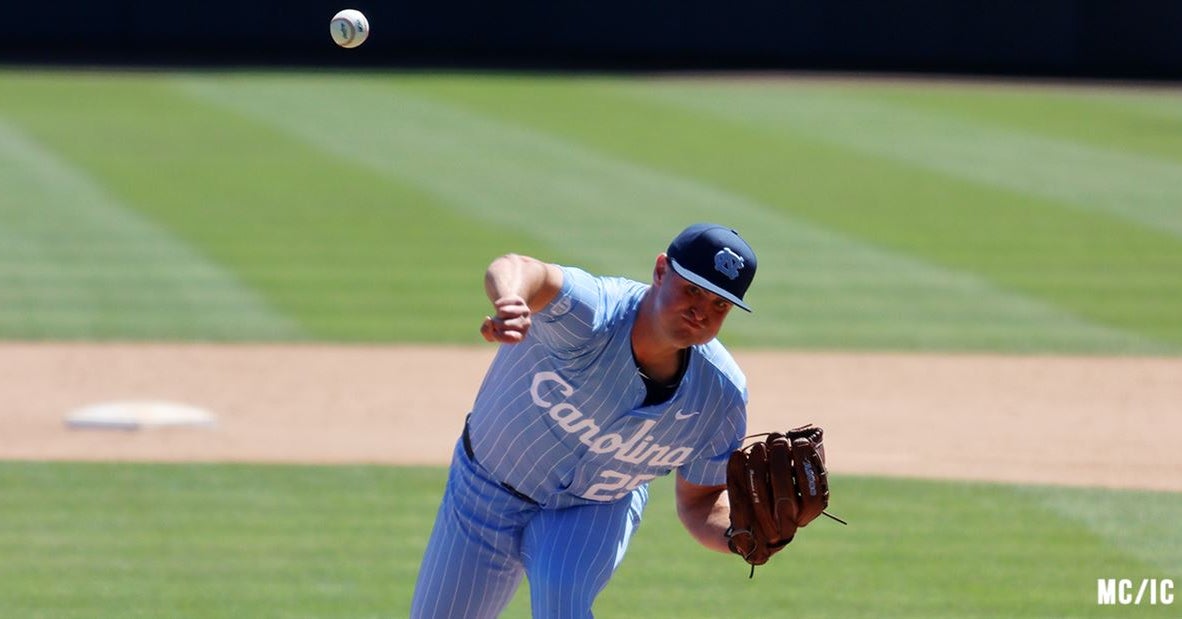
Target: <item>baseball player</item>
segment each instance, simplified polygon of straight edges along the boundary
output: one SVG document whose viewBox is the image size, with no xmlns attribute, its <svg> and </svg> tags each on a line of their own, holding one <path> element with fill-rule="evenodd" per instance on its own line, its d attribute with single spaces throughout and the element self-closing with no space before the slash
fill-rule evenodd
<svg viewBox="0 0 1182 619">
<path fill-rule="evenodd" d="M 756 272 L 756 258 L 750 246 L 732 229 L 711 223 L 686 227 L 655 260 L 650 285 L 617 277 L 597 277 L 575 267 L 554 265 L 514 253 L 495 259 L 486 270 L 485 289 L 495 311 L 480 326 L 484 339 L 501 344 L 481 386 L 456 446 L 442 503 L 418 575 L 410 616 L 417 618 L 495 618 L 508 603 L 524 576 L 529 579 L 533 617 L 591 617 L 592 603 L 617 568 L 641 519 L 651 479 L 676 471 L 676 509 L 685 528 L 704 547 L 728 553 L 727 460 L 745 435 L 747 391 L 744 375 L 716 337 L 734 305 L 750 312 L 743 298 Z"/>
</svg>

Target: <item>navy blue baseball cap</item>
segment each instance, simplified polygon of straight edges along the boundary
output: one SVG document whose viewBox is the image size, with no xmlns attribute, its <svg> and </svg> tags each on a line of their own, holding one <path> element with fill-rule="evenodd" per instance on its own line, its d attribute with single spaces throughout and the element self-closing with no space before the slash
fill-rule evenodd
<svg viewBox="0 0 1182 619">
<path fill-rule="evenodd" d="M 666 252 L 670 266 L 677 275 L 701 287 L 714 293 L 746 311 L 753 311 L 743 301 L 743 297 L 754 278 L 756 267 L 756 256 L 747 242 L 733 229 L 718 224 L 700 223 L 689 226 L 674 239 Z"/>
</svg>

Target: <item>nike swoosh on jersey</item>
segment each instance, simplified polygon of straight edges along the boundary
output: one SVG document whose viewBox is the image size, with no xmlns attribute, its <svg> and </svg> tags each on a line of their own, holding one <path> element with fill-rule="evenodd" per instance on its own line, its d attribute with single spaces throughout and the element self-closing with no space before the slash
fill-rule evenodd
<svg viewBox="0 0 1182 619">
<path fill-rule="evenodd" d="M 679 410 L 674 416 L 676 420 L 685 420 L 693 417 L 700 414 L 700 411 L 697 411 L 689 413 L 685 413 Z"/>
</svg>

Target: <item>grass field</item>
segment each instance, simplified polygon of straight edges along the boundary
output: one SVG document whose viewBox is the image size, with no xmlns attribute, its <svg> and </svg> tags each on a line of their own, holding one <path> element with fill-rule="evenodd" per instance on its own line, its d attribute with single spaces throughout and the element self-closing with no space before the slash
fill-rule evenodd
<svg viewBox="0 0 1182 619">
<path fill-rule="evenodd" d="M 476 282 L 489 257 L 512 250 L 646 279 L 654 256 L 683 224 L 697 220 L 726 221 L 748 236 L 761 257 L 759 284 L 750 293 L 758 313 L 727 325 L 731 344 L 808 348 L 1179 354 L 1182 344 L 1182 116 L 1178 93 L 793 82 L 381 75 L 0 73 L 0 324 L 0 338 L 295 339 L 354 341 L 468 341 L 468 320 L 484 303 Z M 413 313 L 415 321 L 388 319 L 397 313 Z"/>
<path fill-rule="evenodd" d="M 728 322 L 728 344 L 768 348 L 1180 355 L 1182 340 L 1182 93 L 1171 91 L 773 80 L 705 80 L 382 74 L 46 72 L 0 69 L 0 340 L 471 342 L 473 317 L 484 312 L 480 275 L 490 257 L 511 250 L 645 280 L 655 255 L 682 225 L 702 219 L 732 223 L 760 255 L 760 273 L 749 297 L 757 312 Z M 443 480 L 442 469 L 212 465 L 151 465 L 0 462 L 0 618 L 403 617 Z M 848 528 L 821 521 L 794 548 L 808 561 L 780 561 L 755 573 L 696 548 L 675 522 L 666 480 L 657 484 L 640 535 L 596 610 L 605 617 L 729 617 L 733 616 L 914 617 L 1178 616 L 1178 607 L 1098 608 L 1097 578 L 1182 578 L 1182 494 L 838 477 L 834 484 Z M 526 616 L 527 600 L 520 594 L 506 616 Z"/>
<path fill-rule="evenodd" d="M 213 465 L 30 464 L 0 464 L 0 481 L 5 489 L 0 524 L 0 616 L 31 618 L 178 618 L 303 617 L 338 618 L 406 616 L 413 581 L 442 486 L 443 472 L 436 469 Z M 988 617 L 1113 616 L 1114 609 L 1096 606 L 1097 577 L 1182 577 L 1182 542 L 1175 527 L 1182 517 L 1182 495 L 837 477 L 834 483 L 848 527 L 818 521 L 792 550 L 808 560 L 778 561 L 758 569 L 752 581 L 741 562 L 724 561 L 695 545 L 675 521 L 669 479 L 656 482 L 645 521 L 619 573 L 596 605 L 600 617 L 733 618 L 741 595 L 743 613 L 821 617 Z M 1177 616 L 1176 607 L 1136 607 L 1137 617 Z M 528 617 L 528 596 L 518 595 L 505 617 Z"/>
</svg>

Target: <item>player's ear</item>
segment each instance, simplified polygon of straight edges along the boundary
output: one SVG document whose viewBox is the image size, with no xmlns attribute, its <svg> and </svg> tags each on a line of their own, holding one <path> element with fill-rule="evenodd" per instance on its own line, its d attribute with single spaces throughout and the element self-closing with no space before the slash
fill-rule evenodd
<svg viewBox="0 0 1182 619">
<path fill-rule="evenodd" d="M 659 285 L 669 271 L 668 258 L 665 253 L 662 253 L 657 256 L 653 272 L 653 282 L 654 286 Z"/>
</svg>

